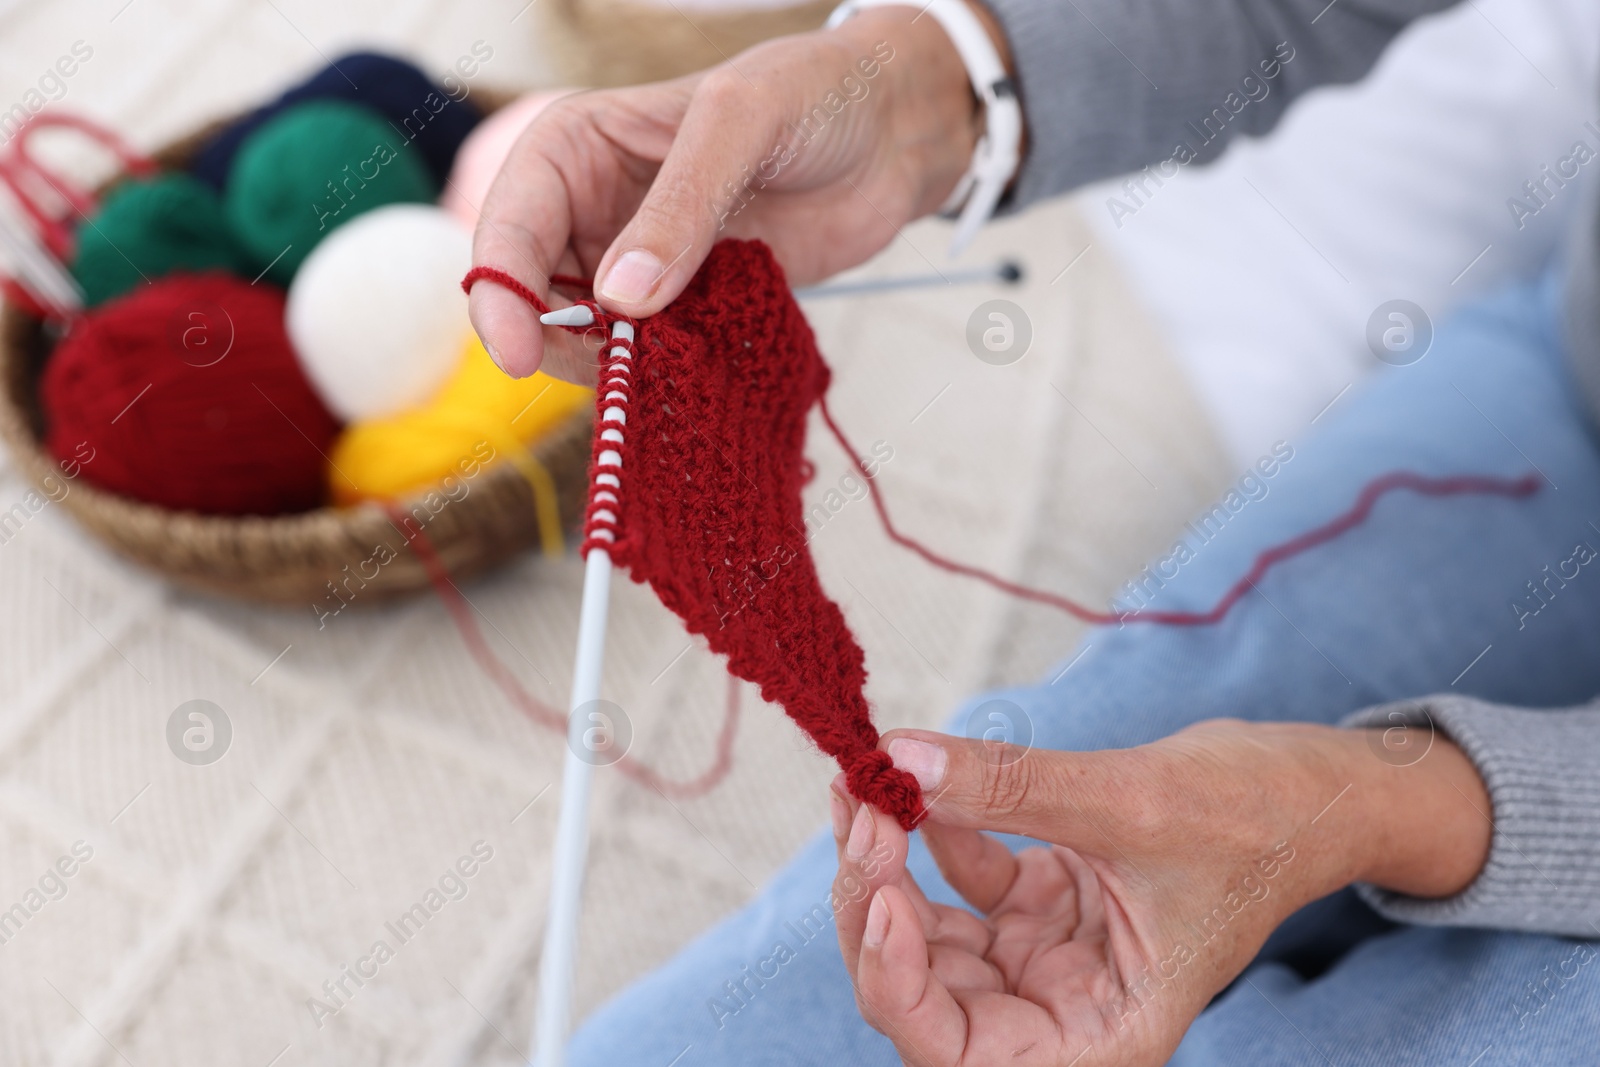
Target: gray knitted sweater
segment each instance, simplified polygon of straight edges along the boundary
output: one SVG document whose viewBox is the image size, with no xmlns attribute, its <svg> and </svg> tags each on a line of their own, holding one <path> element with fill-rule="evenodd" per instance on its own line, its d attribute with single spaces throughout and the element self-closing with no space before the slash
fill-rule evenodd
<svg viewBox="0 0 1600 1067">
<path fill-rule="evenodd" d="M 1008 201 L 1011 209 L 1107 176 L 1150 170 L 1158 176 L 1178 165 L 1214 158 L 1233 137 L 1268 132 L 1297 95 L 1317 85 L 1360 79 L 1399 30 L 1418 16 L 1452 6 L 1451 0 L 984 0 L 1000 20 L 1012 49 L 1030 146 Z M 1491 798 L 1494 832 L 1486 866 L 1471 886 L 1448 900 L 1419 900 L 1361 886 L 1368 902 L 1395 920 L 1598 937 L 1600 929 L 1600 702 L 1568 710 L 1520 710 L 1448 695 L 1357 713 L 1345 725 L 1393 726 L 1393 710 L 1415 725 L 1431 724 L 1462 747 L 1484 778 Z M 1595 410 L 1600 410 L 1600 304 L 1599 241 L 1574 241 L 1567 304 L 1573 367 Z M 1594 232 L 1597 209 L 1591 204 L 1583 232 Z"/>
</svg>

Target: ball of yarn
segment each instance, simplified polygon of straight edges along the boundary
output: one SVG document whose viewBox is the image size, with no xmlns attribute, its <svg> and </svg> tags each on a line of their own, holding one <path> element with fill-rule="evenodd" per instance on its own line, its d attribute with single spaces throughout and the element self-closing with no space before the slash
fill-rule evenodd
<svg viewBox="0 0 1600 1067">
<path fill-rule="evenodd" d="M 284 297 L 280 291 L 215 272 L 203 274 L 175 274 L 140 287 L 76 320 L 47 361 L 40 387 L 48 450 L 61 461 L 77 457 L 85 479 L 109 491 L 169 508 L 224 515 L 268 515 L 311 509 L 325 501 L 324 457 L 339 427 L 304 378 L 283 328 Z"/>
<path fill-rule="evenodd" d="M 536 441 L 594 402 L 594 391 L 539 373 L 523 379 L 512 379 L 494 365 L 475 336 L 465 347 L 453 377 L 429 404 L 391 417 L 350 424 L 340 436 L 331 455 L 329 487 L 336 502 L 348 504 L 370 499 L 397 500 L 439 483 L 447 476 L 472 478 L 481 467 L 505 457 L 510 449 Z"/>
<path fill-rule="evenodd" d="M 269 120 L 247 138 L 238 155 L 223 198 L 227 217 L 242 244 L 276 283 L 287 286 L 301 263 L 327 234 L 365 213 L 391 203 L 433 201 L 435 184 L 414 148 L 410 147 L 383 118 L 365 107 L 337 101 L 312 101 L 295 105 Z"/>
<path fill-rule="evenodd" d="M 527 94 L 493 112 L 478 125 L 461 145 L 439 204 L 470 226 L 475 226 L 490 187 L 514 144 L 525 128 L 550 104 L 575 90 L 568 89 Z"/>
<path fill-rule="evenodd" d="M 369 212 L 331 235 L 307 258 L 290 288 L 286 326 L 304 370 L 326 404 L 345 421 L 390 415 L 428 400 L 458 364 L 461 337 L 470 332 L 466 298 L 458 282 L 471 265 L 471 235 L 458 221 L 433 205 L 393 205 Z"/>
<path fill-rule="evenodd" d="M 86 306 L 93 308 L 132 289 L 143 280 L 153 280 L 178 270 L 201 271 L 212 268 L 238 272 L 246 270 L 247 258 L 228 227 L 220 199 L 212 189 L 186 174 L 169 173 L 150 179 L 129 180 L 113 188 L 95 215 L 78 229 L 76 253 L 70 270 L 85 293 Z"/>
<path fill-rule="evenodd" d="M 367 106 L 394 124 L 402 137 L 415 143 L 437 184 L 448 175 L 457 150 L 482 117 L 478 109 L 464 98 L 454 98 L 414 65 L 398 57 L 370 52 L 359 52 L 340 56 L 310 78 L 220 131 L 202 146 L 191 161 L 189 170 L 198 178 L 218 190 L 224 189 L 241 144 L 259 127 L 289 107 L 308 100 L 335 99 Z"/>
</svg>

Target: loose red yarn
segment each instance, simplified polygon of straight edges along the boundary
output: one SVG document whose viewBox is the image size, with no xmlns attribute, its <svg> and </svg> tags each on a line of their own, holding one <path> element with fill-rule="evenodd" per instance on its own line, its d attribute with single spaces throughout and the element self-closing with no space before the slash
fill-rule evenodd
<svg viewBox="0 0 1600 1067">
<path fill-rule="evenodd" d="M 1364 523 L 1382 496 L 1402 489 L 1425 496 L 1488 495 L 1523 498 L 1537 492 L 1543 479 L 1533 472 L 1517 478 L 1476 475 L 1433 477 L 1402 470 L 1387 473 L 1368 482 L 1347 511 L 1324 524 L 1258 553 L 1248 572 L 1236 581 L 1208 611 L 1139 610 L 1122 612 L 1100 611 L 1060 594 L 1021 585 L 986 570 L 951 559 L 900 531 L 891 520 L 882 493 L 863 460 L 834 420 L 824 399 L 820 404 L 822 417 L 835 439 L 863 474 L 880 522 L 891 541 L 914 552 L 936 568 L 979 580 L 1009 595 L 1053 607 L 1093 625 L 1121 625 L 1137 623 L 1172 626 L 1204 626 L 1219 623 L 1268 571 L 1278 564 L 1328 542 Z"/>
<path fill-rule="evenodd" d="M 537 725 L 563 736 L 567 729 L 566 716 L 530 694 L 517 678 L 514 672 L 498 657 L 483 634 L 466 599 L 449 574 L 425 530 L 415 525 L 401 508 L 389 506 L 390 520 L 421 562 L 438 597 L 444 605 L 466 647 L 486 676 Z M 625 754 L 613 764 L 621 773 L 671 799 L 693 799 L 707 794 L 725 779 L 734 764 L 732 752 L 740 711 L 739 681 L 730 674 L 727 680 L 725 709 L 710 767 L 691 779 L 673 779 L 638 761 L 632 754 Z"/>
</svg>

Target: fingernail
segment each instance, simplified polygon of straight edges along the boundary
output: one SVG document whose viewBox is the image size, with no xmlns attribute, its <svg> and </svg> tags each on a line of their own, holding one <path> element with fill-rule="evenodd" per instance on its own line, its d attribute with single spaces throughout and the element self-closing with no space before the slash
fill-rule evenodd
<svg viewBox="0 0 1600 1067">
<path fill-rule="evenodd" d="M 638 302 L 647 298 L 659 282 L 664 270 L 654 255 L 642 250 L 632 250 L 621 256 L 608 272 L 602 284 L 599 295 L 606 300 L 624 303 Z"/>
<path fill-rule="evenodd" d="M 486 353 L 494 364 L 505 374 L 506 368 L 495 347 L 484 341 L 483 346 Z"/>
<path fill-rule="evenodd" d="M 887 751 L 896 767 L 913 775 L 925 792 L 938 788 L 946 772 L 948 759 L 947 754 L 941 746 L 908 738 L 895 738 L 889 743 Z"/>
<path fill-rule="evenodd" d="M 837 841 L 843 841 L 850 828 L 850 815 L 848 805 L 842 796 L 835 790 L 830 787 L 830 813 L 834 835 Z"/>
<path fill-rule="evenodd" d="M 859 861 L 865 857 L 873 845 L 875 836 L 875 828 L 870 805 L 864 803 L 858 808 L 845 850 L 847 857 L 853 861 Z"/>
<path fill-rule="evenodd" d="M 863 944 L 875 948 L 882 945 L 886 939 L 890 923 L 890 911 L 884 900 L 881 892 L 876 892 L 871 900 L 863 933 Z"/>
</svg>

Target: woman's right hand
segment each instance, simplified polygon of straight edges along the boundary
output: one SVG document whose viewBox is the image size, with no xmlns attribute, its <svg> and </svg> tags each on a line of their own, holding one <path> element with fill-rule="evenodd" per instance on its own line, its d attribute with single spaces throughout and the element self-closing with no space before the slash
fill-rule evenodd
<svg viewBox="0 0 1600 1067">
<path fill-rule="evenodd" d="M 836 28 L 772 40 L 707 71 L 666 83 L 571 95 L 552 105 L 523 131 L 486 198 L 474 241 L 473 266 L 499 267 L 547 298 L 553 272 L 595 277 L 596 299 L 609 310 L 640 318 L 654 313 L 680 294 L 720 237 L 759 238 L 771 246 L 793 285 L 812 282 L 862 262 L 889 243 L 904 223 L 937 209 L 966 169 L 982 119 L 959 56 L 938 22 L 908 6 L 869 9 Z M 595 361 L 571 333 L 540 327 L 534 310 L 499 285 L 478 284 L 469 301 L 472 322 L 497 364 L 518 378 L 540 369 L 574 381 L 593 381 Z M 998 41 L 990 17 L 974 4 Z"/>
</svg>

